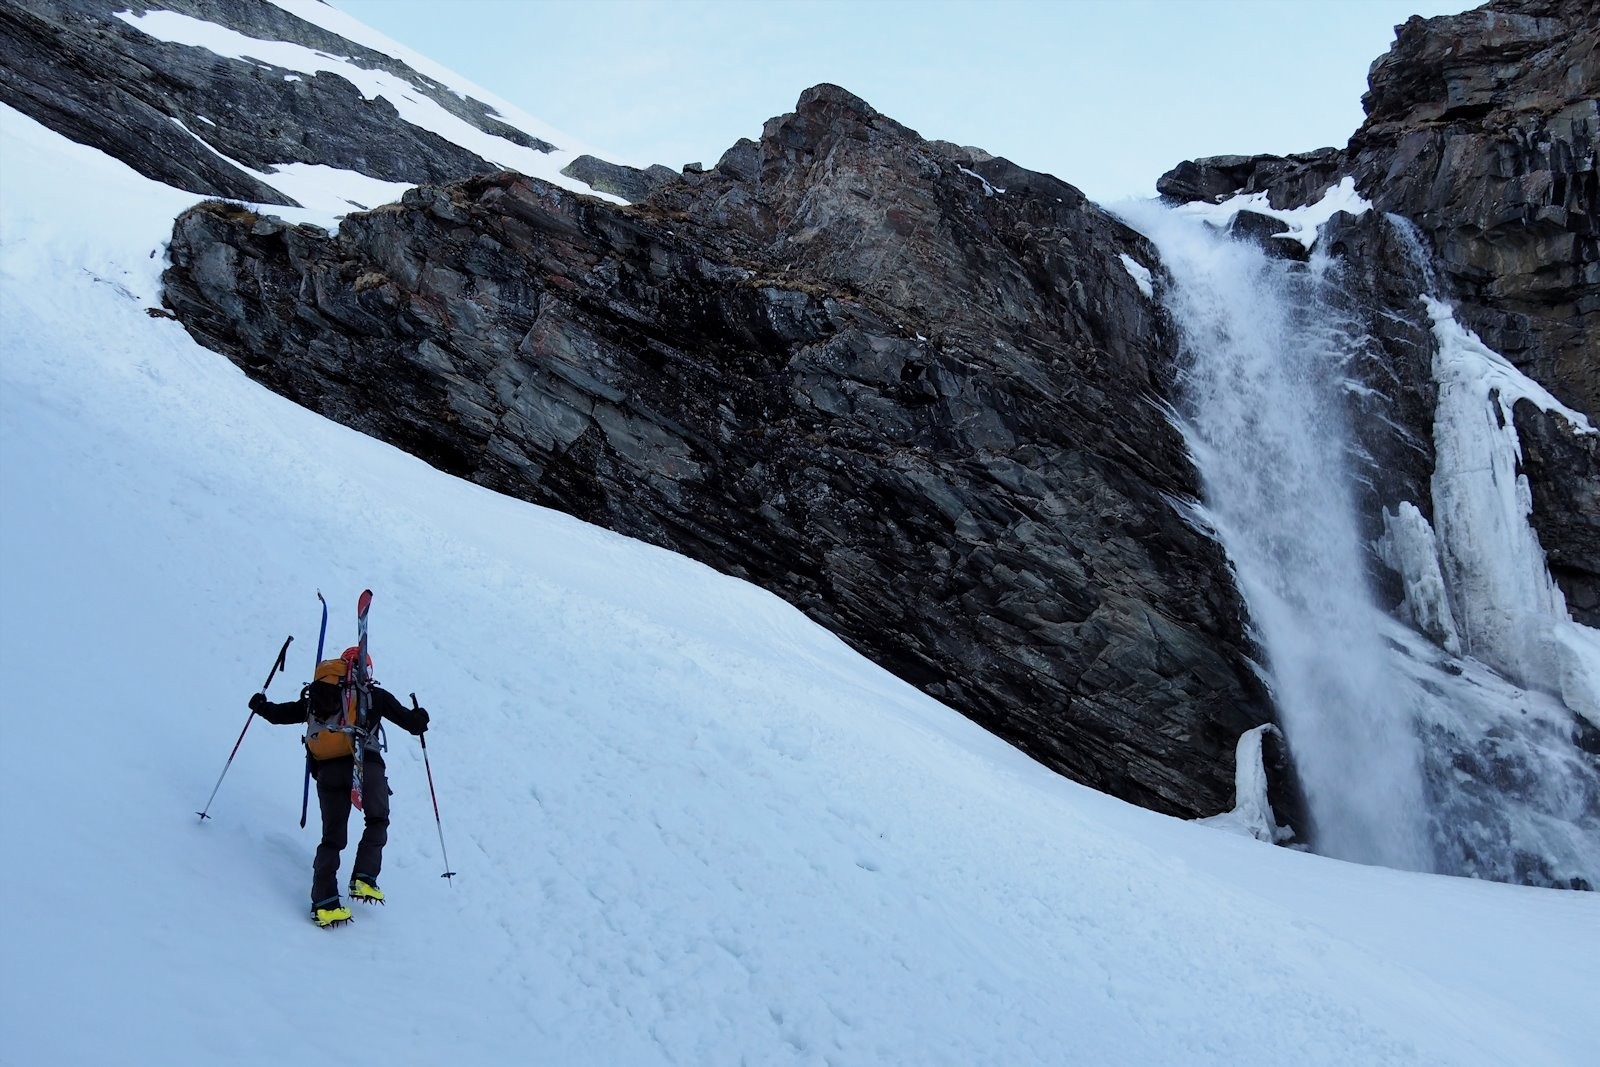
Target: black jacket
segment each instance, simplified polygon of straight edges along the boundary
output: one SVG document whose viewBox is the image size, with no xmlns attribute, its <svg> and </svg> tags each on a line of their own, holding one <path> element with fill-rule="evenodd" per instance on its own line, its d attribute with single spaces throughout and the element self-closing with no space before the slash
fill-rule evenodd
<svg viewBox="0 0 1600 1067">
<path fill-rule="evenodd" d="M 386 719 L 413 735 L 420 736 L 426 728 L 427 719 L 415 710 L 402 704 L 392 693 L 373 685 L 367 732 L 375 736 L 380 724 Z M 277 725 L 295 725 L 305 723 L 309 717 L 310 704 L 318 696 L 332 695 L 337 701 L 337 687 L 326 683 L 313 682 L 304 689 L 300 698 L 294 701 L 281 703 L 263 702 L 254 706 L 255 712 L 267 722 Z M 372 744 L 364 747 L 364 757 L 367 762 L 383 763 L 378 745 Z M 339 760 L 327 760 L 322 762 L 335 763 Z M 332 694 L 320 692 L 328 689 Z M 352 761 L 354 757 L 342 757 Z"/>
</svg>

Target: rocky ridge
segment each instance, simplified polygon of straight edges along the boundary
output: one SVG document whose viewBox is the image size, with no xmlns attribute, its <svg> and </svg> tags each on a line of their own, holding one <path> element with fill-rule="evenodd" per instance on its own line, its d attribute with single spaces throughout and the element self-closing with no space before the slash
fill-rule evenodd
<svg viewBox="0 0 1600 1067">
<path fill-rule="evenodd" d="M 308 76 L 157 39 L 132 27 L 107 0 L 8 0 L 0 6 L 0 101 L 169 185 L 260 205 L 293 201 L 253 174 L 298 161 L 419 185 L 402 204 L 347 218 L 336 238 L 218 201 L 188 214 L 175 229 L 167 302 L 194 334 L 285 395 L 482 483 L 677 550 L 777 591 L 872 657 L 1071 776 L 1163 811 L 1198 816 L 1231 807 L 1233 740 L 1271 714 L 1251 674 L 1239 607 L 1222 555 L 1175 507 L 1197 489 L 1180 442 L 1159 412 L 1172 352 L 1157 309 L 1117 258 L 1155 263 L 1146 243 L 1063 183 L 976 151 L 924 140 L 836 87 L 821 87 L 710 168 L 633 170 L 580 156 L 565 173 L 644 205 L 624 212 L 494 168 L 332 75 Z M 262 1 L 177 0 L 126 12 L 174 11 L 256 40 L 291 42 L 395 75 L 478 129 L 547 149 L 408 67 Z"/>
<path fill-rule="evenodd" d="M 392 57 L 350 41 L 269 3 L 216 0 L 163 0 L 158 4 L 81 0 L 3 0 L 0 11 L 0 101 L 53 129 L 121 160 L 148 177 L 183 190 L 262 204 L 299 206 L 272 185 L 229 162 L 263 173 L 294 162 L 353 170 L 384 181 L 418 183 L 492 172 L 499 168 L 459 145 L 398 119 L 394 106 L 381 96 L 367 100 L 352 83 L 330 72 L 304 76 L 262 62 L 224 59 L 204 49 L 157 40 L 115 16 L 174 11 L 259 40 L 290 42 L 345 58 L 365 68 L 396 73 L 446 111 L 485 132 L 520 146 L 548 152 L 552 146 L 506 123 L 480 102 L 463 98 Z"/>
</svg>

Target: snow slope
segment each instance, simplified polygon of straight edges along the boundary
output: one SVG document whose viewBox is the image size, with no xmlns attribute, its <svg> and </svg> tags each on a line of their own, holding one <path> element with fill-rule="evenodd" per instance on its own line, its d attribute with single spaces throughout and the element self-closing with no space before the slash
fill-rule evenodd
<svg viewBox="0 0 1600 1067">
<path fill-rule="evenodd" d="M 1065 781 L 868 663 L 772 596 L 678 557 L 453 479 L 272 395 L 165 319 L 151 318 L 170 220 L 192 200 L 6 110 L 0 113 L 0 886 L 0 1062 L 10 1065 L 371 1063 L 728 1064 L 1581 1064 L 1599 1044 L 1600 897 L 1346 865 L 1152 814 Z M 382 882 L 392 903 L 339 931 L 316 930 L 304 918 L 315 832 L 297 829 L 301 767 L 296 730 L 252 724 L 203 826 L 196 819 L 285 633 L 297 637 L 273 697 L 289 698 L 314 659 L 318 587 L 333 604 L 329 646 L 348 643 L 356 592 L 375 589 L 371 643 L 380 681 L 433 711 L 429 751 L 455 883 L 447 883 L 416 743 L 392 730 L 394 821 Z"/>
<path fill-rule="evenodd" d="M 541 152 L 479 129 L 443 108 L 423 88 L 404 77 L 361 65 L 350 56 L 329 54 L 293 42 L 259 39 L 193 16 L 167 10 L 123 11 L 115 15 L 127 26 L 159 41 L 207 51 L 218 57 L 255 63 L 265 70 L 288 70 L 291 81 L 325 72 L 345 80 L 367 100 L 382 98 L 394 109 L 398 121 L 423 129 L 492 163 L 614 203 L 625 202 L 560 172 L 581 154 L 595 154 L 594 150 L 318 0 L 269 0 L 288 13 L 360 45 L 385 54 L 464 99 L 471 98 L 487 106 L 498 119 L 553 146 L 552 152 Z M 216 150 L 199 130 L 171 120 L 227 164 L 286 194 L 315 217 L 339 218 L 352 207 L 367 209 L 398 200 L 408 186 L 375 178 L 359 172 L 297 162 L 280 162 L 261 172 Z M 299 221 L 309 216 L 292 210 L 284 215 Z"/>
</svg>

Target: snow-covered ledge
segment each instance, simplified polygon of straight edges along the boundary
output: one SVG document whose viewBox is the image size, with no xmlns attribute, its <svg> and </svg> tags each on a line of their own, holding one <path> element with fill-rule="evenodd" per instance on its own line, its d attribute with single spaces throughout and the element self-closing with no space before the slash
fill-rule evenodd
<svg viewBox="0 0 1600 1067">
<path fill-rule="evenodd" d="M 1263 751 L 1263 736 L 1268 730 L 1281 737 L 1281 731 L 1271 723 L 1244 732 L 1236 746 L 1235 805 L 1231 811 L 1195 821 L 1212 827 L 1274 844 L 1281 844 L 1295 837 L 1293 829 L 1276 823 L 1269 801 Z"/>
</svg>

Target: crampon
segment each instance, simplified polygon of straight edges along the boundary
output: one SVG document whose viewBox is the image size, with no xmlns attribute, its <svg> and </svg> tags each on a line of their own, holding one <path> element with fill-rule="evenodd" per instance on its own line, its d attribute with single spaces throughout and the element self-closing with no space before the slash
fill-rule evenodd
<svg viewBox="0 0 1600 1067">
<path fill-rule="evenodd" d="M 349 885 L 349 894 L 353 900 L 361 902 L 368 905 L 377 904 L 381 905 L 385 903 L 385 895 L 376 884 L 361 878 L 354 878 Z"/>
<path fill-rule="evenodd" d="M 311 906 L 310 917 L 312 922 L 322 928 L 342 926 L 353 921 L 352 912 L 336 898 Z"/>
</svg>

